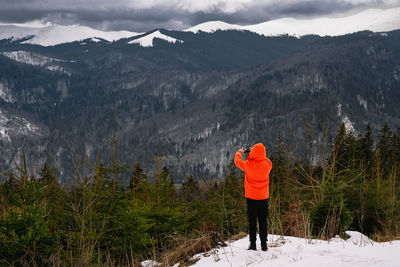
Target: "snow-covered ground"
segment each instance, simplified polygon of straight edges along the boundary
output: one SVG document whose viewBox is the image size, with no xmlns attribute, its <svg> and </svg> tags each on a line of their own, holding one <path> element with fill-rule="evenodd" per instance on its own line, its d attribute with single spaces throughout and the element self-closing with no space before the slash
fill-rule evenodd
<svg viewBox="0 0 400 267">
<path fill-rule="evenodd" d="M 261 251 L 258 243 L 257 251 L 248 251 L 248 237 L 239 240 L 229 244 L 227 247 L 217 248 L 205 253 L 194 256 L 201 259 L 194 266 L 198 267 L 205 266 L 286 266 L 321 266 L 325 267 L 366 266 L 383 266 L 400 267 L 400 241 L 395 241 L 382 243 L 374 242 L 358 232 L 346 231 L 351 237 L 345 241 L 338 237 L 329 241 L 317 240 L 308 240 L 300 238 L 286 236 L 282 237 L 275 235 L 269 235 L 269 248 L 267 252 Z"/>
<path fill-rule="evenodd" d="M 248 237 L 229 243 L 227 247 L 219 247 L 211 250 L 205 253 L 197 254 L 193 258 L 199 259 L 193 266 L 198 267 L 221 266 L 245 266 L 262 267 L 260 266 L 290 267 L 294 266 L 301 267 L 319 266 L 326 267 L 335 267 L 360 266 L 364 267 L 369 266 L 396 267 L 400 267 L 400 240 L 388 242 L 374 242 L 359 232 L 351 231 L 345 232 L 352 237 L 346 240 L 337 237 L 327 241 L 313 239 L 309 240 L 295 237 L 272 235 L 268 235 L 268 252 L 261 251 L 259 242 L 257 242 L 257 251 L 248 251 L 247 248 L 249 243 Z M 144 266 L 155 266 L 153 261 L 146 261 Z"/>
</svg>

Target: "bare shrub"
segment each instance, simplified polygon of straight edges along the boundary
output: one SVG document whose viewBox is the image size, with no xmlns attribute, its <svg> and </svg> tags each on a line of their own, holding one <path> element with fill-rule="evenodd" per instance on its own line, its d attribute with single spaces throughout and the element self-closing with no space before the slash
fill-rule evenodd
<svg viewBox="0 0 400 267">
<path fill-rule="evenodd" d="M 199 253 L 205 252 L 209 250 L 218 246 L 228 246 L 217 232 L 211 232 L 207 233 L 200 237 L 192 239 L 175 240 L 181 244 L 172 250 L 167 252 L 162 256 L 163 260 L 160 266 L 172 266 L 178 263 L 184 266 L 185 264 L 196 260 L 191 258 L 195 255 Z"/>
</svg>

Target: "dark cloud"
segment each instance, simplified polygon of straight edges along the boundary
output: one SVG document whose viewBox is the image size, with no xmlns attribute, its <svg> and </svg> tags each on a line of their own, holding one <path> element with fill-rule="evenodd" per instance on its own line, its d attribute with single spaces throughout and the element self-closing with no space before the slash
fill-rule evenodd
<svg viewBox="0 0 400 267">
<path fill-rule="evenodd" d="M 124 9 L 112 9 L 105 11 L 98 11 L 86 10 L 75 13 L 75 20 L 80 22 L 80 23 L 105 30 L 122 30 L 120 29 L 135 31 L 148 31 L 156 28 L 177 29 L 182 29 L 182 27 L 190 27 L 191 25 L 183 23 L 188 22 L 189 15 L 172 9 L 167 10 L 163 9 L 144 9 L 140 10 L 130 9 L 122 10 Z M 62 18 L 55 22 L 62 24 L 66 22 Z"/>
<path fill-rule="evenodd" d="M 218 1 L 202 0 L 193 4 L 188 0 L 164 0 L 147 2 L 143 0 L 130 1 L 122 0 L 114 0 L 112 6 L 109 1 L 101 0 L 87 0 L 83 1 L 73 0 L 0 0 L 0 22 L 11 23 L 22 23 L 37 20 L 65 25 L 80 24 L 104 30 L 127 30 L 139 32 L 160 28 L 175 29 L 180 30 L 201 23 L 212 20 L 221 20 L 226 22 L 244 25 L 263 22 L 273 19 L 290 16 L 294 17 L 327 16 L 337 13 L 350 12 L 357 9 L 364 9 L 372 7 L 379 7 L 400 6 L 400 0 L 368 0 L 364 1 L 356 0 L 301 0 L 297 1 L 289 0 L 274 1 L 268 0 L 263 1 L 249 0 L 224 0 Z"/>
<path fill-rule="evenodd" d="M 46 11 L 27 9 L 8 9 L 0 8 L 0 22 L 11 23 L 22 23 L 38 19 L 42 19 L 47 13 Z"/>
</svg>

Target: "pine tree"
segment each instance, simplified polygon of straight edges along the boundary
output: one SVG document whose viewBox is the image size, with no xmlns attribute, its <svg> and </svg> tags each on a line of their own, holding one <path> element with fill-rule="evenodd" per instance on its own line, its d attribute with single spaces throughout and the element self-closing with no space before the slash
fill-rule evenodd
<svg viewBox="0 0 400 267">
<path fill-rule="evenodd" d="M 359 153 L 358 158 L 359 156 L 361 168 L 366 170 L 367 173 L 370 173 L 373 161 L 373 143 L 374 143 L 372 135 L 372 130 L 369 124 L 366 127 L 366 131 L 364 135 L 363 136 L 359 138 L 357 152 Z"/>
<path fill-rule="evenodd" d="M 193 175 L 188 175 L 184 180 L 181 191 L 182 197 L 185 201 L 190 202 L 197 200 L 199 196 L 199 187 L 198 182 L 194 179 Z"/>
<path fill-rule="evenodd" d="M 138 192 L 143 192 L 143 188 L 148 181 L 148 178 L 141 166 L 140 162 L 137 162 L 134 169 L 131 174 L 131 180 L 130 178 L 129 188 Z"/>
<path fill-rule="evenodd" d="M 53 185 L 57 184 L 57 182 L 54 169 L 49 168 L 47 162 L 45 162 L 43 167 L 39 173 L 41 178 L 39 180 L 43 183 L 49 186 L 53 186 Z"/>
<path fill-rule="evenodd" d="M 382 168 L 383 173 L 383 177 L 388 177 L 391 171 L 391 167 L 394 163 L 394 147 L 395 139 L 393 133 L 386 123 L 381 130 L 379 135 L 378 136 L 378 141 L 376 155 L 377 153 L 377 160 L 380 160 L 379 164 Z"/>
<path fill-rule="evenodd" d="M 346 163 L 346 149 L 347 151 L 346 144 L 346 139 L 347 135 L 346 130 L 344 123 L 343 122 L 340 126 L 336 135 L 333 142 L 334 147 L 329 161 L 334 164 L 335 170 L 340 170 L 344 168 L 347 164 Z"/>
</svg>

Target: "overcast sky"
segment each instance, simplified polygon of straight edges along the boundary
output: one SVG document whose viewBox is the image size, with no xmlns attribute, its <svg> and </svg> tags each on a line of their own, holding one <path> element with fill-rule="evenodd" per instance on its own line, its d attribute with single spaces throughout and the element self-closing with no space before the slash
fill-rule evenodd
<svg viewBox="0 0 400 267">
<path fill-rule="evenodd" d="M 345 13 L 355 13 L 370 8 L 379 8 L 383 9 L 392 7 L 400 6 L 400 0 L 281 0 L 277 1 L 267 0 L 0 0 L 0 23 L 24 23 L 34 21 L 41 23 L 51 23 L 67 25 L 76 24 L 84 25 L 103 30 L 126 30 L 140 32 L 160 28 L 181 30 L 211 20 L 220 20 L 230 23 L 245 25 L 263 22 L 273 19 L 285 17 L 295 17 L 299 18 L 310 17 L 333 16 Z"/>
</svg>

